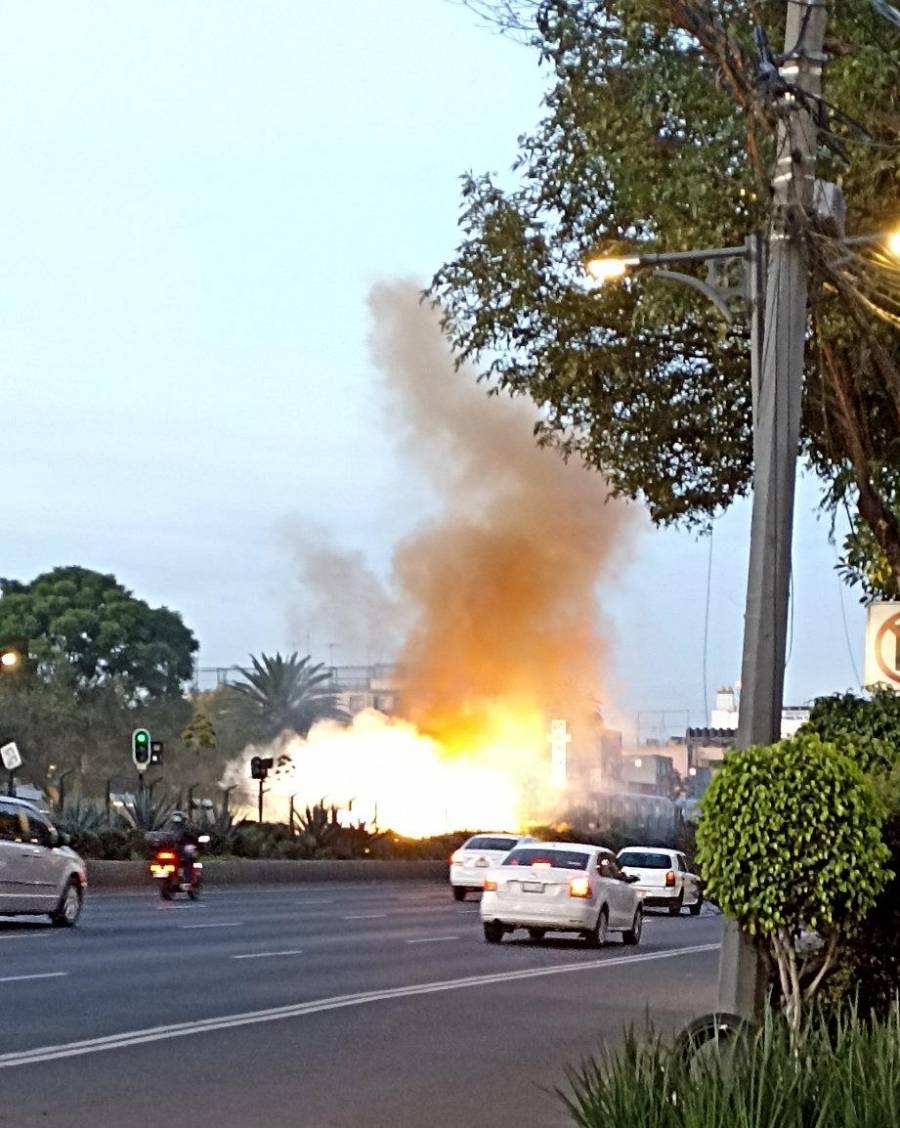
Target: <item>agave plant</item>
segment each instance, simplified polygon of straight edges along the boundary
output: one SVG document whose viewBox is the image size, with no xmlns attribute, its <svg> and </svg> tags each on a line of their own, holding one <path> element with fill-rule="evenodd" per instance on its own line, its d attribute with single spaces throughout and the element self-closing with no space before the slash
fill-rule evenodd
<svg viewBox="0 0 900 1128">
<path fill-rule="evenodd" d="M 107 816 L 104 808 L 96 803 L 80 796 L 75 799 L 65 803 L 62 808 L 57 807 L 54 811 L 54 818 L 59 828 L 71 835 L 77 835 L 97 833 L 108 826 Z"/>
<path fill-rule="evenodd" d="M 301 837 L 313 853 L 325 850 L 334 845 L 341 835 L 343 829 L 337 818 L 337 810 L 336 806 L 326 807 L 324 797 L 319 803 L 306 807 L 304 812 L 298 814 L 297 819 Z"/>
<path fill-rule="evenodd" d="M 176 808 L 169 796 L 165 792 L 155 798 L 151 790 L 144 790 L 125 803 L 119 812 L 120 821 L 126 828 L 149 832 L 161 829 L 166 823 Z"/>
<path fill-rule="evenodd" d="M 251 656 L 252 669 L 243 672 L 243 680 L 230 686 L 230 692 L 246 714 L 258 722 L 270 737 L 286 730 L 291 730 L 304 737 L 314 723 L 323 719 L 348 720 L 347 714 L 339 705 L 333 687 L 331 672 L 321 664 L 312 664 L 309 655 L 301 658 L 296 652 L 285 658 L 279 652 L 272 656 L 263 654 L 258 658 Z"/>
</svg>

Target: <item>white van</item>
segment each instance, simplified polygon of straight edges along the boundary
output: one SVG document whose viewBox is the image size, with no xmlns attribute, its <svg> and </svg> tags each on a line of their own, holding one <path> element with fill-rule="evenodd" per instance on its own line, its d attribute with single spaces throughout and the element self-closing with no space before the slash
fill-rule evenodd
<svg viewBox="0 0 900 1128">
<path fill-rule="evenodd" d="M 80 914 L 87 885 L 87 875 L 84 861 L 68 846 L 68 841 L 33 804 L 18 798 L 0 796 L 0 915 L 47 914 L 55 926 L 74 927 Z"/>
</svg>

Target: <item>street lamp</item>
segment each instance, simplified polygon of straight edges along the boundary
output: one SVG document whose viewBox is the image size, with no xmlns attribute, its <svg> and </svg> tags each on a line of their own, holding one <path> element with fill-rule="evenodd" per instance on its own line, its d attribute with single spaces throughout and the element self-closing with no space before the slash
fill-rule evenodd
<svg viewBox="0 0 900 1128">
<path fill-rule="evenodd" d="M 0 653 L 0 666 L 4 672 L 11 672 L 20 666 L 22 659 L 21 653 L 15 648 L 10 647 L 3 649 Z"/>
</svg>

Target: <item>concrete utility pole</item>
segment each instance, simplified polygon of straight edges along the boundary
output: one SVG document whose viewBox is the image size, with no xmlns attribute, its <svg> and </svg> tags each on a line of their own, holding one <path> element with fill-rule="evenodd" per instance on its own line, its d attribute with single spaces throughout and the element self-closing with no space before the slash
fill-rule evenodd
<svg viewBox="0 0 900 1128">
<path fill-rule="evenodd" d="M 772 183 L 774 211 L 770 234 L 761 359 L 754 377 L 754 479 L 750 554 L 742 664 L 742 679 L 737 746 L 768 745 L 780 739 L 788 615 L 793 513 L 807 314 L 808 265 L 802 235 L 814 208 L 817 135 L 814 112 L 821 87 L 828 0 L 787 1 L 785 60 L 778 70 L 783 81 L 792 88 L 779 94 L 777 103 L 783 115 L 777 134 L 777 161 Z M 720 962 L 719 1010 L 750 1017 L 760 1010 L 765 983 L 754 946 L 730 920 L 727 924 Z"/>
</svg>

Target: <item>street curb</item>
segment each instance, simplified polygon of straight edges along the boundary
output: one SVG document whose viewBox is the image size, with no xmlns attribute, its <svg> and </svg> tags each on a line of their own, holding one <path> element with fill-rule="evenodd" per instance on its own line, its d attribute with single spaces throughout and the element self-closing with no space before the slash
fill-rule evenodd
<svg viewBox="0 0 900 1128">
<path fill-rule="evenodd" d="M 258 860 L 222 861 L 204 859 L 204 883 L 210 885 L 275 884 L 295 884 L 309 882 L 350 881 L 394 881 L 399 880 L 448 881 L 449 864 L 443 861 L 395 860 Z M 152 884 L 147 861 L 109 861 L 86 859 L 89 888 L 134 888 Z"/>
</svg>

